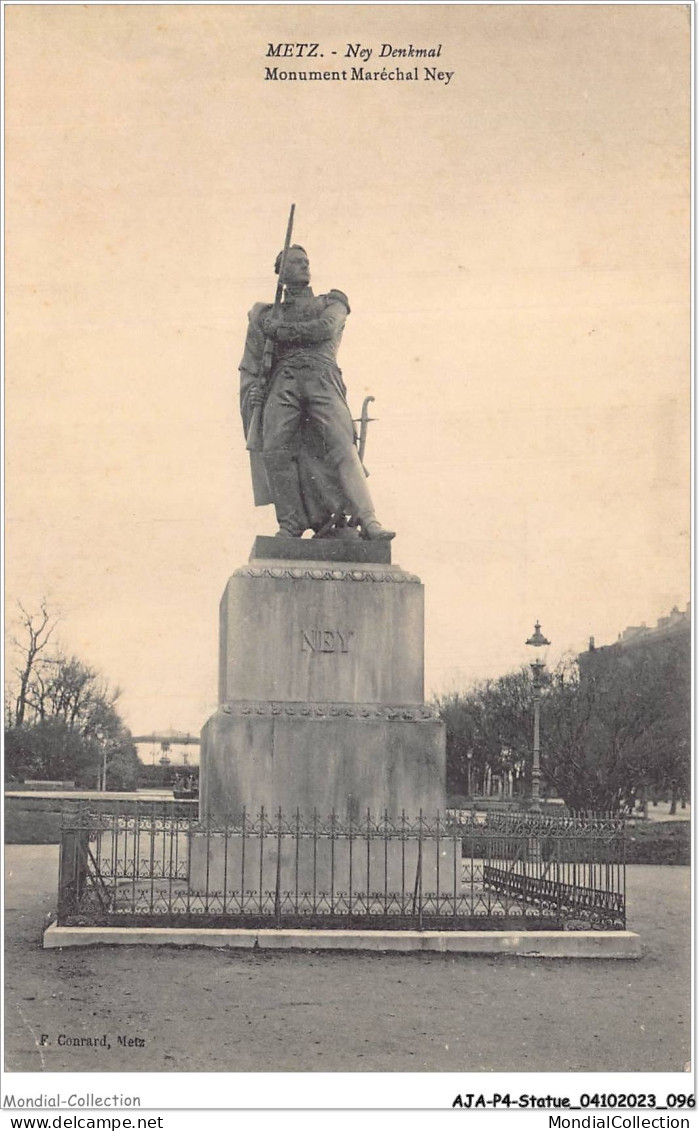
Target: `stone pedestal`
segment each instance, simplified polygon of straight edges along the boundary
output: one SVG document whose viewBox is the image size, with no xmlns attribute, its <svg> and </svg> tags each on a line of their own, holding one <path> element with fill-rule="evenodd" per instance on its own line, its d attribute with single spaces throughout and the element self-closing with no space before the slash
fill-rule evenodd
<svg viewBox="0 0 699 1131">
<path fill-rule="evenodd" d="M 220 606 L 219 704 L 251 700 L 320 703 L 420 704 L 424 698 L 423 675 L 424 595 L 419 579 L 391 565 L 287 560 L 254 561 L 235 572 L 228 582 Z"/>
<path fill-rule="evenodd" d="M 412 820 L 422 809 L 427 816 L 444 811 L 444 729 L 427 706 L 387 706 L 369 703 L 243 702 L 225 703 L 203 728 L 200 798 L 202 815 L 220 823 L 236 820 L 245 808 L 249 814 L 263 807 L 269 816 L 280 808 L 288 819 L 298 809 L 308 819 L 315 809 L 324 820 L 333 810 L 340 819 L 362 819 L 368 809 L 377 821 L 387 811 L 394 818 L 404 811 Z"/>
<path fill-rule="evenodd" d="M 298 811 L 307 822 L 315 813 L 324 822 L 333 811 L 340 821 L 363 819 L 369 810 L 373 819 L 442 815 L 445 808 L 445 739 L 443 725 L 423 700 L 424 592 L 419 579 L 390 562 L 390 543 L 257 539 L 249 564 L 234 572 L 226 587 L 220 609 L 219 709 L 201 731 L 200 817 L 211 826 L 239 822 L 243 809 L 251 819 L 263 809 L 271 819 L 280 809 L 288 821 Z M 200 846 L 193 851 L 193 871 L 215 874 L 219 864 Z M 304 863 L 301 881 L 305 891 L 310 883 Z"/>
</svg>

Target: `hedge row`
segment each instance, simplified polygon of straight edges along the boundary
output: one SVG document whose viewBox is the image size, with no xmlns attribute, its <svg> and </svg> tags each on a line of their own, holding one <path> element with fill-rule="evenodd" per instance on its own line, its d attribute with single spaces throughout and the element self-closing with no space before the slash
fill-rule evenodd
<svg viewBox="0 0 699 1131">
<path fill-rule="evenodd" d="M 627 825 L 625 852 L 627 864 L 689 865 L 691 861 L 691 835 L 689 822 L 676 822 L 639 823 L 631 822 Z M 562 863 L 587 862 L 591 857 L 601 863 L 606 857 L 608 851 L 602 842 L 590 841 L 584 836 L 580 838 L 556 838 L 543 836 L 541 843 L 541 850 L 544 860 L 557 859 Z M 466 833 L 462 836 L 462 850 L 465 857 L 471 856 L 475 859 L 485 859 L 501 854 L 504 859 L 515 859 L 522 853 L 522 838 L 501 836 L 491 840 L 475 831 Z"/>
<path fill-rule="evenodd" d="M 689 821 L 668 822 L 634 822 L 628 826 L 626 841 L 626 861 L 631 864 L 650 864 L 689 865 L 691 861 L 691 834 Z"/>
</svg>

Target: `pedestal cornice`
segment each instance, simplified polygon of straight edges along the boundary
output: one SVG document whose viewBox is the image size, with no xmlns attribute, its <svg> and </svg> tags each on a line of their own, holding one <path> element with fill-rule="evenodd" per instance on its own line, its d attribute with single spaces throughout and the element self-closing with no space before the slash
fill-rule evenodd
<svg viewBox="0 0 699 1131">
<path fill-rule="evenodd" d="M 325 581 L 382 582 L 400 584 L 421 584 L 420 578 L 413 574 L 408 573 L 396 566 L 383 566 L 373 563 L 369 566 L 357 566 L 351 563 L 340 563 L 328 561 L 312 563 L 296 560 L 267 560 L 257 559 L 235 570 L 232 577 L 241 577 Z"/>
<path fill-rule="evenodd" d="M 441 720 L 436 708 L 429 704 L 405 704 L 349 703 L 345 702 L 265 701 L 238 700 L 224 703 L 219 709 L 223 714 L 237 716 L 252 716 L 273 717 L 284 716 L 310 718 L 350 718 L 405 721 L 412 722 L 433 722 Z"/>
</svg>

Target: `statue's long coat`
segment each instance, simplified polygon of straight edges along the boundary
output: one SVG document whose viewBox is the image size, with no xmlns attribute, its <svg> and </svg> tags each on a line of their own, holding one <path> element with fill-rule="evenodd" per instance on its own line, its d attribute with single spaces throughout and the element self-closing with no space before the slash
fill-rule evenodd
<svg viewBox="0 0 699 1131">
<path fill-rule="evenodd" d="M 329 464 L 321 437 L 310 420 L 302 420 L 297 439 L 295 458 L 297 462 L 301 492 L 310 526 L 320 526 L 331 514 L 345 509 L 346 503 L 334 468 Z M 260 323 L 263 316 L 271 310 L 270 304 L 257 303 L 249 313 L 244 355 L 240 364 L 240 406 L 246 438 L 252 414 L 249 398 L 250 390 L 256 381 L 263 355 L 265 339 Z M 261 452 L 250 452 L 252 486 L 255 506 L 269 505 L 273 500 Z M 275 379 L 273 367 L 271 379 Z M 321 300 L 327 296 L 316 296 Z"/>
</svg>

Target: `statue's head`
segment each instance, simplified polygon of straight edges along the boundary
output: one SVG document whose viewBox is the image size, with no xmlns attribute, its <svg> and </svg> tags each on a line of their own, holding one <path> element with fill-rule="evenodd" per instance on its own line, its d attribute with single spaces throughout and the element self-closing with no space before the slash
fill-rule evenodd
<svg viewBox="0 0 699 1131">
<path fill-rule="evenodd" d="M 310 281 L 310 268 L 308 256 L 304 248 L 299 245 L 291 245 L 286 256 L 283 279 L 283 284 L 291 286 L 307 286 Z M 280 252 L 275 262 L 275 273 L 279 275 L 283 253 Z"/>
</svg>

